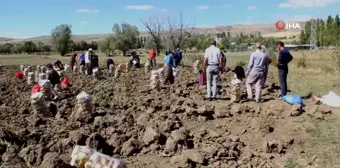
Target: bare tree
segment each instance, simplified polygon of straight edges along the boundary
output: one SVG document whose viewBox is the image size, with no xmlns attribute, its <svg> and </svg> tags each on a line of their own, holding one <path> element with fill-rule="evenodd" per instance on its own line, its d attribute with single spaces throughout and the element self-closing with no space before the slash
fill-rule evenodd
<svg viewBox="0 0 340 168">
<path fill-rule="evenodd" d="M 167 17 L 167 35 L 172 47 L 177 48 L 181 48 L 183 45 L 184 40 L 186 36 L 190 30 L 189 29 L 194 29 L 192 24 L 191 28 L 189 28 L 189 26 L 190 22 L 188 22 L 184 21 L 183 15 L 182 11 L 179 15 L 179 17 L 175 19 L 170 18 L 172 17 Z"/>
<path fill-rule="evenodd" d="M 149 17 L 149 18 L 142 20 L 142 23 L 146 28 L 155 46 L 157 53 L 159 54 L 162 47 L 162 34 L 164 31 L 164 17 Z"/>
</svg>

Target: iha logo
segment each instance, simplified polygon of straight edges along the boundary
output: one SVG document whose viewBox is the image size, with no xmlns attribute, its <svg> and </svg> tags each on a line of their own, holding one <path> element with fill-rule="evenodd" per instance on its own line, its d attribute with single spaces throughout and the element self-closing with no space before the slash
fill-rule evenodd
<svg viewBox="0 0 340 168">
<path fill-rule="evenodd" d="M 296 29 L 301 29 L 300 25 L 298 24 L 300 23 L 292 22 L 285 22 L 281 20 L 279 21 L 277 21 L 275 25 L 277 30 L 281 31 L 281 30 Z"/>
</svg>

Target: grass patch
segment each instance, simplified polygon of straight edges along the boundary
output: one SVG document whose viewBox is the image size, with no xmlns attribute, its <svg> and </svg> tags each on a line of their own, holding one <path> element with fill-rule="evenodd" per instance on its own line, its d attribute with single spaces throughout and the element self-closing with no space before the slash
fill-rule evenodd
<svg viewBox="0 0 340 168">
<path fill-rule="evenodd" d="M 339 161 L 340 155 L 340 130 L 338 127 L 340 124 L 340 118 L 337 116 L 333 116 L 335 117 L 326 121 L 318 121 L 314 120 L 307 126 L 306 131 L 310 137 L 307 142 L 306 147 L 307 151 L 306 152 L 307 158 L 313 158 L 317 157 L 319 159 L 315 162 L 320 166 L 326 168 L 336 167 L 340 167 L 340 159 Z"/>
<path fill-rule="evenodd" d="M 296 161 L 294 158 L 288 158 L 285 163 L 285 164 L 284 168 L 302 168 Z"/>
</svg>

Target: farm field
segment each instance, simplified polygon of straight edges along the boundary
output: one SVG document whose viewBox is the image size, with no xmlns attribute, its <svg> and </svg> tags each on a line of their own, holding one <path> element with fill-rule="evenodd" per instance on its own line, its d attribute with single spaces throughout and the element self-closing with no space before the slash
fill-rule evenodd
<svg viewBox="0 0 340 168">
<path fill-rule="evenodd" d="M 266 87 L 263 91 L 265 102 L 259 103 L 252 102 L 230 103 L 229 99 L 231 91 L 230 83 L 232 72 L 222 73 L 222 87 L 220 91 L 221 99 L 216 101 L 204 101 L 205 89 L 198 86 L 199 75 L 193 73 L 190 66 L 195 59 L 203 55 L 199 53 L 193 59 L 193 54 L 184 53 L 183 61 L 186 66 L 182 69 L 174 85 L 165 86 L 159 91 L 149 89 L 150 75 L 145 73 L 143 68 L 125 73 L 116 80 L 112 74 L 104 73 L 100 80 L 70 72 L 68 74 L 71 84 L 70 88 L 63 90 L 64 96 L 54 102 L 57 108 L 53 110 L 53 116 L 46 117 L 33 112 L 30 102 L 31 86 L 14 78 L 15 71 L 19 71 L 19 65 L 44 65 L 57 59 L 65 63 L 69 63 L 69 58 L 56 55 L 0 55 L 0 140 L 1 167 L 69 167 L 70 157 L 74 144 L 88 145 L 103 153 L 123 160 L 130 167 L 150 168 L 183 167 L 229 167 L 306 168 L 333 168 L 340 167 L 339 157 L 340 133 L 338 126 L 340 122 L 340 109 L 311 104 L 311 96 L 321 96 L 333 91 L 340 94 L 340 74 L 335 73 L 333 66 L 335 61 L 332 57 L 332 50 L 321 50 L 314 53 L 307 51 L 291 51 L 294 59 L 290 64 L 288 78 L 288 88 L 292 94 L 298 94 L 305 98 L 305 112 L 298 116 L 290 116 L 292 109 L 290 105 L 278 99 L 279 91 L 273 84 L 278 84 L 277 68 L 270 66 Z M 86 122 L 71 122 L 69 117 L 76 106 L 76 96 L 83 90 L 93 97 L 95 112 L 86 118 Z M 228 67 L 232 67 L 241 62 L 248 63 L 250 52 L 240 52 L 238 53 L 226 53 Z M 130 57 L 116 56 L 111 58 L 117 63 L 126 63 Z M 99 54 L 100 63 L 104 69 L 107 57 L 103 54 Z M 158 65 L 163 64 L 163 57 L 157 57 Z M 145 62 L 147 57 L 142 54 L 141 63 Z"/>
</svg>

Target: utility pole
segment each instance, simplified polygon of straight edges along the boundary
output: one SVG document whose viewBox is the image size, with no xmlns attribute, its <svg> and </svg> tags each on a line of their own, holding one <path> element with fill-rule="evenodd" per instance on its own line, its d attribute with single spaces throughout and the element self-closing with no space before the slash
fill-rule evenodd
<svg viewBox="0 0 340 168">
<path fill-rule="evenodd" d="M 316 0 L 313 0 L 313 17 L 311 21 L 311 31 L 310 46 L 310 50 L 316 51 L 317 49 L 317 27 L 316 12 L 315 14 L 316 8 Z"/>
</svg>

